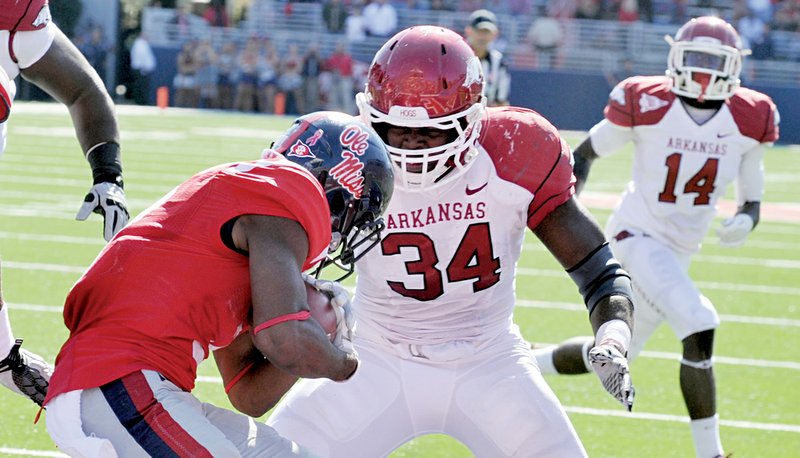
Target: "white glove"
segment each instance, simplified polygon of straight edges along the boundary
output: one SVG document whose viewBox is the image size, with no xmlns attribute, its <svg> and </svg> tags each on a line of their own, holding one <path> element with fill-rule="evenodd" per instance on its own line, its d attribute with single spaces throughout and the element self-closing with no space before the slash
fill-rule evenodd
<svg viewBox="0 0 800 458">
<path fill-rule="evenodd" d="M 719 238 L 719 245 L 725 247 L 739 247 L 745 243 L 747 237 L 754 227 L 754 221 L 748 214 L 742 213 L 737 213 L 736 215 L 723 221 L 722 224 L 716 231 Z"/>
<path fill-rule="evenodd" d="M 595 372 L 606 390 L 625 407 L 631 412 L 634 400 L 635 390 L 632 384 L 627 360 L 614 345 L 608 343 L 604 343 L 594 347 L 589 352 L 589 360 Z"/>
<path fill-rule="evenodd" d="M 104 182 L 93 185 L 85 197 L 84 202 L 80 208 L 76 216 L 76 220 L 85 221 L 92 212 L 100 214 L 104 217 L 104 229 L 103 236 L 106 241 L 110 241 L 113 236 L 126 225 L 129 219 L 129 214 L 126 203 L 124 190 L 115 183 Z"/>
<path fill-rule="evenodd" d="M 332 343 L 338 348 L 348 353 L 356 354 L 352 341 L 353 334 L 355 330 L 355 318 L 352 312 L 349 291 L 338 282 L 317 279 L 310 275 L 304 274 L 302 278 L 316 289 L 322 292 L 330 298 L 330 302 L 336 314 L 337 324 L 336 330 L 332 339 Z"/>
</svg>

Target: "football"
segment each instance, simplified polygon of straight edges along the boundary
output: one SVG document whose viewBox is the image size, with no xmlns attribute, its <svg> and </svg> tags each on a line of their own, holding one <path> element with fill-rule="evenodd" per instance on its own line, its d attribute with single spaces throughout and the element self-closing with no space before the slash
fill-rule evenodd
<svg viewBox="0 0 800 458">
<path fill-rule="evenodd" d="M 334 335 L 337 325 L 336 314 L 330 302 L 330 298 L 322 292 L 319 291 L 306 282 L 307 302 L 310 309 L 311 316 L 317 321 L 326 333 L 331 337 Z"/>
</svg>

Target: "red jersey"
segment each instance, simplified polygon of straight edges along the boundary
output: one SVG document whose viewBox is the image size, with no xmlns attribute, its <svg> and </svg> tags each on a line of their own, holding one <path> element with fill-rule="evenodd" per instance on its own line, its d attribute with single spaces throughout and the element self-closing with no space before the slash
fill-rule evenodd
<svg viewBox="0 0 800 458">
<path fill-rule="evenodd" d="M 29 31 L 38 30 L 46 26 L 51 20 L 48 0 L 3 0 L 0 10 L 0 30 L 16 32 L 19 31 Z"/>
<path fill-rule="evenodd" d="M 69 293 L 64 310 L 64 320 L 71 333 L 56 359 L 56 369 L 51 379 L 47 400 L 68 391 L 100 386 L 137 370 L 156 370 L 184 390 L 191 391 L 194 386 L 197 365 L 208 356 L 210 350 L 227 346 L 246 328 L 251 305 L 249 258 L 226 245 L 221 235 L 221 228 L 235 217 L 247 214 L 278 216 L 296 220 L 308 233 L 309 251 L 302 270 L 311 269 L 326 253 L 331 240 L 330 210 L 322 187 L 306 170 L 279 155 L 257 161 L 226 164 L 203 171 L 179 186 L 132 221 L 104 249 Z"/>
</svg>

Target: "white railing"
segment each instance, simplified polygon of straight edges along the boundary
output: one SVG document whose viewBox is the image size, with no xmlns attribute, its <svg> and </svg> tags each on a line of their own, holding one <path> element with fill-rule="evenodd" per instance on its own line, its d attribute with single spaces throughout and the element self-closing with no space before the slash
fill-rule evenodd
<svg viewBox="0 0 800 458">
<path fill-rule="evenodd" d="M 181 29 L 171 22 L 173 11 L 147 7 L 143 20 L 144 27 L 153 45 L 178 48 L 188 38 L 208 37 L 217 47 L 225 40 L 243 41 L 253 35 L 269 37 L 281 51 L 290 43 L 296 43 L 302 47 L 315 42 L 324 56 L 345 36 L 326 32 L 322 17 L 322 5 L 318 3 L 294 3 L 291 14 L 284 13 L 283 3 L 275 0 L 254 0 L 246 20 L 236 29 L 209 28 L 201 19 L 195 16 L 188 28 Z M 591 73 L 613 71 L 627 57 L 633 61 L 635 71 L 646 74 L 663 74 L 668 48 L 663 35 L 674 35 L 676 25 L 638 22 L 626 24 L 615 21 L 583 20 L 564 21 L 565 40 L 561 50 L 561 70 Z M 776 59 L 759 61 L 749 58 L 747 64 L 756 80 L 764 83 L 799 84 L 800 73 L 800 33 L 788 32 L 773 32 Z M 537 64 L 531 46 L 527 40 L 527 33 L 534 16 L 515 16 L 499 14 L 498 19 L 508 59 L 512 68 L 527 68 Z M 398 8 L 400 28 L 416 24 L 437 24 L 462 32 L 469 14 L 463 12 L 427 11 Z M 362 42 L 350 44 L 350 52 L 360 61 L 369 62 L 373 54 L 383 43 L 384 39 L 372 37 Z"/>
</svg>

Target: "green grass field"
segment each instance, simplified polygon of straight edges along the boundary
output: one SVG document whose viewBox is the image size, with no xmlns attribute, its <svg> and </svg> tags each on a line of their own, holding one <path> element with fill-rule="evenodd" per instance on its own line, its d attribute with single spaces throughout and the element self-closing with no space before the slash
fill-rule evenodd
<svg viewBox="0 0 800 458">
<path fill-rule="evenodd" d="M 716 338 L 716 371 L 723 444 L 736 458 L 800 456 L 800 241 L 800 199 L 796 190 L 800 171 L 800 149 L 792 147 L 775 147 L 767 153 L 765 206 L 762 221 L 744 248 L 731 250 L 718 247 L 711 232 L 690 270 L 699 287 L 715 303 L 723 321 Z M 91 180 L 89 168 L 81 156 L 67 112 L 59 105 L 18 103 L 10 121 L 7 151 L 0 161 L 0 248 L 4 299 L 8 302 L 15 336 L 25 338 L 25 346 L 52 361 L 67 335 L 60 312 L 67 291 L 103 246 L 100 217 L 94 214 L 87 223 L 73 220 Z M 644 354 L 631 364 L 637 395 L 634 413 L 624 412 L 602 388 L 594 375 L 547 378 L 569 413 L 591 457 L 692 457 L 694 450 L 677 379 L 680 344 L 669 329 L 663 326 L 650 340 Z M 289 118 L 119 107 L 128 203 L 134 216 L 178 183 L 206 167 L 224 162 L 253 159 L 291 122 Z M 529 340 L 551 343 L 591 331 L 574 284 L 534 237 L 529 237 L 520 264 L 516 320 Z M 32 424 L 38 409 L 29 401 L 0 388 L 0 456 L 61 456 L 48 437 L 43 421 Z M 610 213 L 602 197 L 618 195 L 629 175 L 630 155 L 627 151 L 595 163 L 584 199 L 602 225 Z M 395 452 L 392 457 L 468 457 L 472 454 L 456 441 L 440 436 L 418 438 Z M 229 406 L 212 362 L 202 364 L 196 396 L 219 405 Z M 574 147 L 583 134 L 565 133 Z"/>
</svg>

